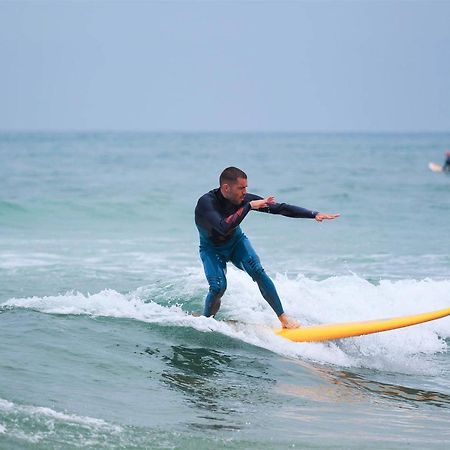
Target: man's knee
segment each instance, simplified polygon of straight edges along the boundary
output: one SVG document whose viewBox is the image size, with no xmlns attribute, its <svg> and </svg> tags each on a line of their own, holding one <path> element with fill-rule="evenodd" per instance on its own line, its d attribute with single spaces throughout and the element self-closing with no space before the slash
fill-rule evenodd
<svg viewBox="0 0 450 450">
<path fill-rule="evenodd" d="M 212 277 L 208 277 L 209 289 L 210 293 L 215 297 L 217 298 L 221 298 L 225 292 L 227 287 L 227 283 L 225 278 L 223 277 L 218 277 L 214 276 Z"/>
<path fill-rule="evenodd" d="M 264 269 L 261 264 L 259 258 L 253 256 L 248 258 L 245 262 L 244 267 L 247 273 L 251 276 L 254 281 L 258 281 L 264 274 L 265 273 Z"/>
<path fill-rule="evenodd" d="M 221 304 L 221 298 L 225 292 L 226 288 L 226 279 L 223 277 L 208 277 L 209 287 L 209 292 L 207 298 L 206 298 L 204 314 L 206 317 L 215 316 L 219 309 Z"/>
</svg>

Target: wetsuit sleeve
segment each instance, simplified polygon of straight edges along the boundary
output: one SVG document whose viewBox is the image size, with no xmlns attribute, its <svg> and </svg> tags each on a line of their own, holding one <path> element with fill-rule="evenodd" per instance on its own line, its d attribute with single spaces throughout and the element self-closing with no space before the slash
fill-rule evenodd
<svg viewBox="0 0 450 450">
<path fill-rule="evenodd" d="M 249 212 L 251 208 L 249 203 L 245 203 L 234 213 L 229 216 L 225 217 L 215 208 L 212 200 L 205 196 L 200 199 L 197 207 L 201 214 L 203 219 L 202 222 L 206 223 L 208 229 L 213 229 L 221 235 L 227 235 L 232 230 L 238 226 Z"/>
<path fill-rule="evenodd" d="M 315 218 L 319 211 L 314 211 L 301 207 L 284 203 L 276 203 L 264 208 L 259 209 L 255 211 L 281 215 L 288 217 L 297 218 Z M 263 199 L 255 194 L 247 194 L 245 200 L 249 202 L 253 200 L 258 200 Z"/>
</svg>

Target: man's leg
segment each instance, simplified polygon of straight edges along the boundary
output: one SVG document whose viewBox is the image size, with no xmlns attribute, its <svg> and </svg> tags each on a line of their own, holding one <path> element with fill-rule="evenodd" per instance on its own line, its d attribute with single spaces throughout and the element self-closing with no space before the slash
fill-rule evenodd
<svg viewBox="0 0 450 450">
<path fill-rule="evenodd" d="M 201 249 L 200 254 L 203 264 L 204 270 L 209 286 L 209 291 L 205 300 L 205 306 L 203 315 L 207 317 L 214 316 L 218 311 L 220 307 L 222 297 L 227 287 L 226 275 L 226 261 L 212 250 Z"/>
<path fill-rule="evenodd" d="M 282 316 L 284 313 L 282 305 L 274 284 L 264 270 L 261 264 L 258 256 L 245 235 L 236 245 L 231 256 L 231 260 L 234 265 L 239 268 L 246 271 L 258 285 L 260 291 L 264 298 L 269 304 L 275 312 L 278 317 Z"/>
</svg>

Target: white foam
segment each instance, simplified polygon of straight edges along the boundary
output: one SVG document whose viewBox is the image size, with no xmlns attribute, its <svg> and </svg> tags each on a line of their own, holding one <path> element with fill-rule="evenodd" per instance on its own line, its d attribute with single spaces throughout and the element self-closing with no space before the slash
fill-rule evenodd
<svg viewBox="0 0 450 450">
<path fill-rule="evenodd" d="M 0 398 L 0 410 L 7 411 L 11 410 L 14 408 L 14 404 L 13 403 L 6 400 Z"/>
<path fill-rule="evenodd" d="M 86 416 L 80 416 L 73 414 L 69 414 L 57 411 L 47 407 L 43 407 L 28 405 L 18 405 L 7 400 L 0 398 L 0 411 L 10 414 L 17 414 L 19 413 L 26 416 L 36 416 L 48 418 L 67 423 L 90 427 L 90 428 L 107 429 L 111 432 L 119 432 L 123 430 L 120 426 L 110 424 L 101 419 L 94 418 Z"/>
<path fill-rule="evenodd" d="M 191 269 L 183 274 L 183 283 L 169 284 L 153 289 L 149 287 L 124 295 L 112 290 L 105 290 L 92 295 L 72 292 L 57 296 L 11 299 L 2 306 L 29 308 L 50 314 L 80 314 L 124 318 L 165 325 L 190 327 L 203 332 L 217 332 L 287 356 L 304 358 L 313 361 L 347 367 L 354 366 L 399 372 L 432 374 L 438 371 L 424 356 L 447 351 L 447 345 L 444 339 L 450 337 L 450 317 L 399 330 L 327 343 L 303 344 L 293 343 L 276 336 L 271 329 L 280 325 L 273 312 L 261 296 L 255 283 L 245 274 L 230 267 L 228 274 L 229 288 L 222 301 L 222 308 L 219 317 L 235 319 L 243 325 L 234 325 L 204 317 L 195 318 L 183 311 L 181 306 L 167 306 L 151 301 L 143 301 L 150 295 L 167 304 L 167 298 L 186 298 L 192 303 L 192 295 L 200 299 L 206 292 L 206 284 L 200 271 Z M 287 313 L 305 324 L 333 323 L 395 317 L 450 307 L 450 281 L 418 280 L 382 281 L 376 286 L 355 275 L 335 277 L 320 281 L 312 280 L 301 276 L 294 278 L 278 275 L 275 281 Z M 161 291 L 167 295 L 160 296 Z"/>
<path fill-rule="evenodd" d="M 111 435 L 120 436 L 124 429 L 119 425 L 111 424 L 100 419 L 57 411 L 50 408 L 37 406 L 16 404 L 4 399 L 0 399 L 0 411 L 8 426 L 0 424 L 0 434 L 8 434 L 20 440 L 26 441 L 33 444 L 39 443 L 54 434 L 58 434 L 59 426 L 68 427 L 77 427 L 77 433 L 79 433 L 78 426 L 84 429 L 83 435 L 87 434 L 88 437 L 84 436 L 83 446 L 88 444 L 87 438 L 93 440 L 93 446 L 104 435 Z M 31 420 L 35 424 L 39 424 L 39 427 L 34 427 L 28 431 L 24 431 L 24 423 L 29 424 Z"/>
<path fill-rule="evenodd" d="M 279 274 L 274 280 L 287 313 L 295 317 L 304 324 L 332 323 L 378 319 L 415 314 L 450 307 L 450 281 L 418 280 L 382 281 L 376 286 L 355 275 L 349 276 L 333 277 L 322 281 L 316 281 L 300 276 L 293 279 Z M 424 356 L 446 351 L 447 345 L 444 339 L 450 337 L 450 318 L 448 317 L 412 327 L 324 344 L 294 344 L 299 356 L 322 362 L 346 366 L 356 366 L 408 373 L 436 373 L 440 369 L 434 368 Z M 223 307 L 234 318 L 252 317 L 252 321 L 269 322 L 271 314 L 261 296 L 256 295 L 254 283 L 237 271 L 231 270 L 228 275 L 230 287 L 228 297 L 223 300 Z"/>
</svg>

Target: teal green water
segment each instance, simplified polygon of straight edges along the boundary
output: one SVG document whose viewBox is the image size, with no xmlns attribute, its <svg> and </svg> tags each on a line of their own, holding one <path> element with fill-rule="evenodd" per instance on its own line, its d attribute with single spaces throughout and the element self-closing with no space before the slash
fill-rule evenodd
<svg viewBox="0 0 450 450">
<path fill-rule="evenodd" d="M 242 225 L 277 286 L 286 310 L 304 324 L 373 319 L 417 313 L 450 306 L 450 177 L 427 170 L 428 161 L 441 162 L 450 134 L 354 135 L 273 134 L 0 133 L 0 395 L 0 448 L 14 449 L 107 448 L 380 448 L 447 448 L 449 443 L 450 397 L 450 318 L 406 329 L 328 343 L 295 344 L 276 337 L 271 330 L 278 322 L 249 277 L 230 267 L 228 288 L 218 320 L 192 317 L 187 312 L 201 310 L 207 287 L 198 256 L 198 240 L 192 212 L 198 197 L 216 185 L 219 172 L 228 165 L 239 165 L 249 176 L 249 191 L 320 211 L 341 213 L 341 219 L 327 223 L 251 213 Z"/>
</svg>

